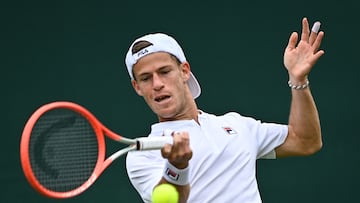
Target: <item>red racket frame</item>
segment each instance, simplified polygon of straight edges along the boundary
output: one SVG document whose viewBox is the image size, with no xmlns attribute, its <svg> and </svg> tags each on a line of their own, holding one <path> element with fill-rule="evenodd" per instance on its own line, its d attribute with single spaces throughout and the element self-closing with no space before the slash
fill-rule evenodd
<svg viewBox="0 0 360 203">
<path fill-rule="evenodd" d="M 124 149 L 124 151 L 115 156 L 111 156 L 105 160 L 106 150 L 104 135 L 116 141 L 126 144 L 136 144 L 136 140 L 125 138 L 113 132 L 104 126 L 93 114 L 83 107 L 75 103 L 63 101 L 59 101 L 51 103 L 42 106 L 33 113 L 27 122 L 24 128 L 21 139 L 20 148 L 20 155 L 22 168 L 26 178 L 32 187 L 41 194 L 48 197 L 61 199 L 73 197 L 81 193 L 91 186 L 105 169 L 111 164 L 114 159 L 127 152 L 136 149 L 136 146 L 130 146 Z M 42 185 L 36 178 L 31 166 L 29 155 L 29 143 L 32 130 L 35 124 L 42 115 L 48 111 L 59 108 L 63 108 L 72 110 L 80 114 L 86 118 L 94 129 L 98 143 L 98 159 L 92 174 L 86 182 L 85 182 L 79 187 L 67 192 L 58 192 L 50 190 Z"/>
</svg>

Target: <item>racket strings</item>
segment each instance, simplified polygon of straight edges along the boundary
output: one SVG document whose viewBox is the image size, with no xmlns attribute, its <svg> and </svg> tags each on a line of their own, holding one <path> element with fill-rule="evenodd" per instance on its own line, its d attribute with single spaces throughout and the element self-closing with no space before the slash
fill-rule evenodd
<svg viewBox="0 0 360 203">
<path fill-rule="evenodd" d="M 43 114 L 36 123 L 32 131 L 30 138 L 29 155 L 34 174 L 41 185 L 53 191 L 60 192 L 70 191 L 77 188 L 89 179 L 97 162 L 98 156 L 98 142 L 94 131 L 88 120 L 81 115 L 68 109 L 55 109 Z"/>
</svg>

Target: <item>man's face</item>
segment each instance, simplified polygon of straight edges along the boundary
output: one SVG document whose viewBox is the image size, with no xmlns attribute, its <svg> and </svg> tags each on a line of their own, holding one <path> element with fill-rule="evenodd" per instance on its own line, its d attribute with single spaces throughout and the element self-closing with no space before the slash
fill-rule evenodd
<svg viewBox="0 0 360 203">
<path fill-rule="evenodd" d="M 187 62 L 180 64 L 176 61 L 176 59 L 169 54 L 164 52 L 157 52 L 145 56 L 138 60 L 138 62 L 134 65 L 133 70 L 135 80 L 132 81 L 133 86 L 137 93 L 143 97 L 154 113 L 156 113 L 160 119 L 160 121 L 165 120 L 175 120 L 185 116 L 187 110 L 187 106 L 188 99 L 193 99 L 187 85 L 187 81 L 190 76 L 190 68 Z"/>
</svg>

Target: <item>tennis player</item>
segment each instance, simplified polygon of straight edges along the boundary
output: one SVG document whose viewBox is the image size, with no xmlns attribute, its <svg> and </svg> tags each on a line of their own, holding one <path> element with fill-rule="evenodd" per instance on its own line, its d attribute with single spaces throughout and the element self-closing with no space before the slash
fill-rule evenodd
<svg viewBox="0 0 360 203">
<path fill-rule="evenodd" d="M 165 130 L 172 130 L 174 141 L 173 145 L 167 144 L 161 151 L 131 152 L 127 155 L 127 171 L 131 182 L 140 195 L 144 202 L 151 202 L 151 195 L 154 187 L 162 183 L 170 183 L 176 187 L 180 195 L 180 202 L 201 203 L 213 202 L 218 203 L 257 203 L 262 202 L 257 185 L 256 174 L 256 160 L 262 158 L 272 158 L 294 156 L 305 156 L 313 154 L 320 150 L 322 146 L 321 130 L 317 109 L 309 87 L 308 75 L 316 62 L 325 52 L 319 49 L 325 32 L 319 31 L 320 23 L 316 22 L 310 31 L 309 22 L 305 17 L 302 21 L 302 32 L 300 36 L 295 32 L 291 34 L 284 55 L 284 64 L 288 72 L 289 78 L 288 84 L 292 95 L 291 106 L 288 124 L 267 123 L 232 112 L 222 115 L 214 115 L 198 109 L 195 99 L 201 94 L 200 84 L 192 73 L 182 49 L 173 37 L 161 33 L 149 34 L 135 40 L 131 45 L 125 59 L 126 65 L 133 87 L 138 95 L 142 96 L 153 112 L 157 115 L 159 122 L 152 125 L 149 137 L 163 136 Z"/>
</svg>

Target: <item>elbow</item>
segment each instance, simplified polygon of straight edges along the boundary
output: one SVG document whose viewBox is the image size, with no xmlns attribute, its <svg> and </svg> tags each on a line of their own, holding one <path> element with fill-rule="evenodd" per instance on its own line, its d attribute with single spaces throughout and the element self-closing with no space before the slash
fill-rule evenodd
<svg viewBox="0 0 360 203">
<path fill-rule="evenodd" d="M 322 148 L 322 142 L 318 143 L 313 145 L 315 146 L 310 147 L 307 151 L 305 155 L 310 156 L 315 154 L 321 150 Z"/>
<path fill-rule="evenodd" d="M 307 144 L 305 148 L 305 150 L 303 150 L 304 154 L 302 155 L 306 156 L 310 156 L 315 154 L 321 150 L 323 146 L 323 143 L 321 139 L 313 141 L 312 142 Z"/>
<path fill-rule="evenodd" d="M 295 149 L 293 150 L 294 154 L 291 155 L 298 156 L 310 156 L 315 154 L 321 150 L 323 146 L 321 129 L 317 128 L 313 130 L 295 130 L 292 125 L 291 127 L 289 124 L 289 132 L 288 139 L 292 142 L 296 144 L 292 145 Z"/>
<path fill-rule="evenodd" d="M 317 151 L 316 152 L 320 151 L 322 149 L 323 145 L 323 143 L 321 139 L 320 140 L 318 143 L 317 147 Z"/>
</svg>

